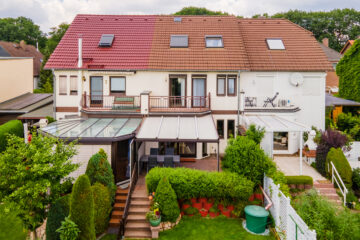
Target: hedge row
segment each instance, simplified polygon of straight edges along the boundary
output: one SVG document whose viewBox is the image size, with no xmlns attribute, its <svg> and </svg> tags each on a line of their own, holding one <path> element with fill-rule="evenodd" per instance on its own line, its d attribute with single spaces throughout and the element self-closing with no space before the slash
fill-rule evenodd
<svg viewBox="0 0 360 240">
<path fill-rule="evenodd" d="M 4 124 L 0 125 L 0 152 L 2 152 L 6 149 L 7 145 L 7 135 L 9 134 L 13 134 L 20 137 L 23 137 L 23 126 L 20 120 L 12 120 L 10 121 L 9 121 Z"/>
<path fill-rule="evenodd" d="M 313 181 L 312 177 L 308 176 L 286 176 L 287 185 L 288 184 L 296 184 L 296 185 L 298 184 L 313 185 Z"/>
<path fill-rule="evenodd" d="M 330 176 L 332 174 L 330 166 L 330 172 L 328 169 L 328 164 L 329 166 L 331 161 L 332 162 L 337 170 L 342 179 L 347 186 L 351 188 L 352 184 L 352 169 L 341 148 L 331 148 L 327 156 L 326 161 L 326 166 L 327 174 Z"/>
<path fill-rule="evenodd" d="M 209 172 L 185 168 L 157 168 L 152 169 L 146 176 L 146 181 L 148 192 L 155 192 L 160 180 L 166 177 L 169 181 L 176 194 L 178 199 L 187 199 L 200 197 L 215 198 L 227 198 L 229 197 L 241 200 L 247 200 L 253 192 L 254 184 L 253 182 L 235 173 L 225 172 Z"/>
</svg>

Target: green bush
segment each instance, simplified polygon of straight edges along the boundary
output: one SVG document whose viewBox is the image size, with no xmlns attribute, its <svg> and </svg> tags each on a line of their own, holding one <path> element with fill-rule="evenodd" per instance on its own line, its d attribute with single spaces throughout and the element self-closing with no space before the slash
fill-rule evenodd
<svg viewBox="0 0 360 240">
<path fill-rule="evenodd" d="M 246 136 L 250 139 L 257 143 L 258 144 L 260 144 L 262 139 L 263 139 L 265 133 L 265 129 L 262 127 L 257 127 L 253 124 L 251 124 L 249 128 L 246 132 Z"/>
<path fill-rule="evenodd" d="M 333 162 L 334 165 L 345 184 L 351 188 L 352 184 L 352 169 L 341 148 L 331 148 L 327 156 L 326 163 L 326 170 L 328 170 L 327 166 L 330 165 L 330 162 Z M 331 174 L 331 168 L 330 166 L 330 171 L 326 173 Z"/>
<path fill-rule="evenodd" d="M 98 182 L 108 187 L 112 199 L 112 203 L 114 201 L 116 190 L 116 186 L 114 182 L 114 177 L 112 169 L 107 159 L 107 156 L 103 149 L 100 149 L 100 151 L 92 156 L 89 161 L 87 166 L 86 173 L 86 174 L 89 178 L 92 185 L 97 182 Z"/>
<path fill-rule="evenodd" d="M 317 194 L 315 190 L 302 195 L 294 202 L 294 206 L 296 210 L 299 215 L 305 222 L 310 228 L 316 230 L 317 235 L 317 239 L 322 240 L 326 240 L 330 239 L 337 240 L 345 240 L 360 239 L 360 228 L 355 226 L 360 226 L 360 218 L 348 210 L 339 210 L 337 205 L 332 204 L 327 200 Z"/>
<path fill-rule="evenodd" d="M 288 184 L 298 184 L 313 185 L 313 181 L 312 177 L 308 176 L 300 175 L 302 176 L 286 176 L 287 185 Z"/>
<path fill-rule="evenodd" d="M 56 231 L 60 226 L 61 228 L 61 222 L 69 215 L 70 203 L 70 196 L 72 195 L 66 195 L 55 201 L 55 202 L 50 208 L 48 215 L 46 226 L 46 239 L 49 240 L 59 240 L 60 238 L 60 234 Z"/>
<path fill-rule="evenodd" d="M 78 226 L 80 231 L 79 238 L 81 240 L 96 240 L 94 221 L 94 199 L 89 179 L 86 174 L 79 176 L 74 185 L 71 196 L 70 207 L 70 219 Z"/>
<path fill-rule="evenodd" d="M 23 228 L 23 223 L 19 217 L 17 216 L 15 212 L 6 210 L 4 205 L 0 204 L 0 239 L 5 240 L 25 240 L 27 235 L 27 231 Z"/>
<path fill-rule="evenodd" d="M 4 124 L 0 125 L 0 153 L 4 151 L 6 149 L 7 145 L 7 136 L 8 134 L 12 134 L 22 138 L 24 137 L 23 126 L 21 121 L 19 120 L 13 120 L 9 121 Z"/>
<path fill-rule="evenodd" d="M 156 189 L 155 200 L 159 205 L 160 211 L 162 217 L 162 221 L 167 222 L 165 221 L 176 222 L 177 219 L 180 213 L 179 205 L 178 205 L 176 193 L 175 192 L 172 188 L 167 178 L 165 177 L 160 180 L 160 181 Z"/>
<path fill-rule="evenodd" d="M 353 189 L 356 191 L 360 191 L 360 168 L 357 168 L 353 170 L 352 179 L 353 185 Z"/>
<path fill-rule="evenodd" d="M 350 113 L 342 113 L 338 116 L 336 124 L 337 128 L 337 129 L 350 135 L 355 141 L 359 141 L 360 139 L 360 126 L 359 128 L 360 123 L 360 119 L 358 116 L 354 116 Z"/>
<path fill-rule="evenodd" d="M 111 198 L 108 190 L 107 187 L 99 183 L 96 183 L 91 187 L 93 192 L 94 198 L 94 217 L 96 234 L 98 234 L 102 233 L 106 230 L 108 226 L 109 218 L 112 208 L 111 203 Z"/>
<path fill-rule="evenodd" d="M 55 231 L 58 233 L 59 233 L 60 239 L 61 240 L 73 240 L 77 239 L 80 231 L 78 227 L 69 217 L 65 217 L 65 220 L 61 222 L 61 224 L 60 228 Z"/>
<path fill-rule="evenodd" d="M 228 197 L 245 200 L 249 198 L 253 191 L 254 183 L 246 178 L 234 173 L 226 172 L 210 172 L 186 168 L 161 168 L 157 167 L 150 170 L 146 177 L 146 181 L 148 192 L 155 192 L 158 185 L 159 181 L 165 177 L 167 178 L 175 192 L 178 199 L 187 199 L 200 197 L 215 198 L 224 198 Z"/>
</svg>

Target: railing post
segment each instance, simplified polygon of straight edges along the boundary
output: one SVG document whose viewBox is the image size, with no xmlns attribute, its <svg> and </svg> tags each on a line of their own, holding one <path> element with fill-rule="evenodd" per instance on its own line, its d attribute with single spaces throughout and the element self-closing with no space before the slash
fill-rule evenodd
<svg viewBox="0 0 360 240">
<path fill-rule="evenodd" d="M 209 94 L 211 94 L 209 91 L 208 96 L 208 102 L 209 110 L 211 110 L 211 95 Z"/>
<path fill-rule="evenodd" d="M 83 108 L 86 108 L 87 105 L 86 100 L 86 90 L 83 95 Z"/>
</svg>

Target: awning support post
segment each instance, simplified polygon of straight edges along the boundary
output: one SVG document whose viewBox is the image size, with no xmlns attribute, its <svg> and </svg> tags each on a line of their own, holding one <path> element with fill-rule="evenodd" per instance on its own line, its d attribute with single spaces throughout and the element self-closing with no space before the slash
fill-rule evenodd
<svg viewBox="0 0 360 240">
<path fill-rule="evenodd" d="M 218 173 L 220 171 L 220 167 L 219 156 L 219 142 L 217 142 L 217 167 Z"/>
<path fill-rule="evenodd" d="M 300 174 L 301 176 L 303 172 L 302 165 L 302 161 L 303 163 L 302 158 L 303 142 L 303 131 L 298 132 L 300 133 L 299 136 L 299 151 L 300 151 L 299 153 L 300 157 L 299 156 L 300 160 L 299 158 L 300 164 Z"/>
</svg>

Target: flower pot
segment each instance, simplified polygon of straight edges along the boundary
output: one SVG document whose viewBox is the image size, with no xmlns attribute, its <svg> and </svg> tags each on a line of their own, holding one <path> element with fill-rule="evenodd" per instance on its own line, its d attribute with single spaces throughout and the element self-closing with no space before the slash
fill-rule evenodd
<svg viewBox="0 0 360 240">
<path fill-rule="evenodd" d="M 254 195 L 255 199 L 262 200 L 263 199 L 263 195 L 260 193 L 255 193 Z"/>
<path fill-rule="evenodd" d="M 159 218 L 155 220 L 151 219 L 149 221 L 151 226 L 155 227 L 160 225 L 161 221 L 161 215 Z"/>
<path fill-rule="evenodd" d="M 190 199 L 191 203 L 196 203 L 197 202 L 197 198 L 192 198 Z"/>
<path fill-rule="evenodd" d="M 233 205 L 229 205 L 228 207 L 227 205 L 227 208 L 230 212 L 234 210 L 234 206 Z"/>
<path fill-rule="evenodd" d="M 198 210 L 202 209 L 202 203 L 196 202 L 192 204 L 192 207 L 199 209 Z"/>
<path fill-rule="evenodd" d="M 312 185 L 306 184 L 305 185 L 305 189 L 312 189 Z"/>
<path fill-rule="evenodd" d="M 208 210 L 213 206 L 213 203 L 206 202 L 205 204 L 204 202 L 204 208 Z"/>
<path fill-rule="evenodd" d="M 254 199 L 254 194 L 253 194 L 249 197 L 249 201 L 252 202 Z"/>
<path fill-rule="evenodd" d="M 202 217 L 206 217 L 208 214 L 208 210 L 204 209 L 203 209 L 199 211 Z"/>
<path fill-rule="evenodd" d="M 190 204 L 184 204 L 186 203 L 182 204 L 182 209 L 185 210 L 191 206 Z"/>
<path fill-rule="evenodd" d="M 218 211 L 217 213 L 213 212 L 209 212 L 209 216 L 212 218 L 214 218 L 218 216 L 219 215 Z"/>
<path fill-rule="evenodd" d="M 199 198 L 199 202 L 203 204 L 203 206 L 206 202 L 207 204 L 207 199 L 205 198 Z"/>
<path fill-rule="evenodd" d="M 223 205 L 222 204 L 218 204 L 218 208 L 221 212 L 223 208 Z"/>
<path fill-rule="evenodd" d="M 229 218 L 231 213 L 231 211 L 227 209 L 223 208 L 225 209 L 221 210 L 222 215 L 223 215 Z"/>
</svg>

